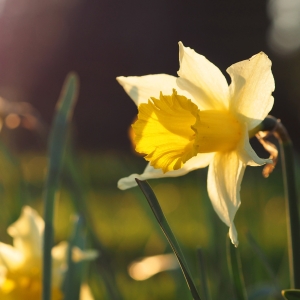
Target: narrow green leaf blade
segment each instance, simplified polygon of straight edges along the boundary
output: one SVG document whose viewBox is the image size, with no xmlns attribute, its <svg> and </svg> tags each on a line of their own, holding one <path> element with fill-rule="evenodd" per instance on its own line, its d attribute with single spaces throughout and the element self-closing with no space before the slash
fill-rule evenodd
<svg viewBox="0 0 300 300">
<path fill-rule="evenodd" d="M 74 229 L 73 234 L 69 242 L 67 262 L 68 267 L 67 271 L 65 275 L 63 286 L 62 288 L 64 296 L 64 300 L 79 300 L 80 288 L 83 276 L 83 262 L 79 262 L 75 263 L 72 258 L 73 247 L 77 247 L 84 250 L 85 244 L 85 228 L 83 218 L 76 216 L 74 222 Z"/>
<path fill-rule="evenodd" d="M 201 248 L 198 248 L 197 251 L 198 265 L 199 269 L 201 286 L 203 290 L 204 299 L 202 300 L 210 300 L 210 296 L 208 287 L 207 282 L 207 277 L 205 265 L 203 254 L 203 252 Z"/>
<path fill-rule="evenodd" d="M 288 230 L 288 246 L 290 278 L 290 284 L 291 288 L 300 288 L 300 230 L 299 209 L 299 199 L 297 193 L 297 186 L 295 176 L 295 172 L 294 149 L 291 140 L 288 138 L 286 141 L 281 138 L 280 140 L 281 152 L 281 156 L 283 175 L 284 186 L 285 192 L 286 210 L 286 214 Z M 288 136 L 287 132 L 283 130 L 286 136 L 283 136 L 283 138 L 289 137 Z"/>
<path fill-rule="evenodd" d="M 86 188 L 82 177 L 82 173 L 78 163 L 78 158 L 72 146 L 72 134 L 68 144 L 66 157 L 64 161 L 64 179 L 67 179 L 64 186 L 67 186 L 70 191 L 72 200 L 77 213 L 80 213 L 85 222 L 88 236 L 92 243 L 92 248 L 99 250 L 100 255 L 93 263 L 93 268 L 98 270 L 96 275 L 94 271 L 95 278 L 103 283 L 106 289 L 108 299 L 113 300 L 122 300 L 123 298 L 120 291 L 119 291 L 115 276 L 115 271 L 112 265 L 112 259 L 108 250 L 104 246 L 95 231 L 96 226 L 91 218 L 86 199 Z M 98 285 L 102 284 L 99 281 Z"/>
<path fill-rule="evenodd" d="M 79 88 L 79 81 L 78 76 L 74 73 L 69 73 L 64 83 L 58 103 L 56 107 L 56 113 L 51 130 L 49 140 L 49 162 L 44 194 L 44 215 L 45 227 L 44 231 L 43 256 L 43 291 L 42 300 L 51 300 L 51 270 L 52 262 L 51 251 L 53 244 L 54 232 L 53 225 L 54 207 L 55 195 L 58 189 L 59 181 L 68 134 L 71 119 L 77 99 Z"/>
<path fill-rule="evenodd" d="M 146 198 L 160 226 L 165 235 L 177 258 L 185 278 L 188 286 L 194 299 L 195 300 L 201 300 L 193 280 L 187 264 L 185 260 L 184 256 L 178 243 L 165 217 L 157 199 L 153 191 L 147 182 L 148 181 L 142 181 L 135 179 Z"/>
<path fill-rule="evenodd" d="M 300 290 L 298 289 L 287 289 L 282 291 L 282 296 L 283 294 L 284 299 L 289 300 L 300 300 Z"/>
<path fill-rule="evenodd" d="M 229 271 L 230 275 L 233 285 L 236 296 L 237 299 L 242 300 L 246 300 L 248 299 L 243 277 L 241 261 L 238 249 L 232 244 L 228 236 L 226 240 L 227 246 L 227 255 Z"/>
</svg>

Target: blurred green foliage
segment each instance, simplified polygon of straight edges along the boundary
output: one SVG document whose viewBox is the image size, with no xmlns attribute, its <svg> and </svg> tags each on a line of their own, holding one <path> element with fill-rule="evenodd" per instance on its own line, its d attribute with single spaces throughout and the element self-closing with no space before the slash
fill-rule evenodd
<svg viewBox="0 0 300 300">
<path fill-rule="evenodd" d="M 89 216 L 93 220 L 95 233 L 109 255 L 117 287 L 124 300 L 177 299 L 190 299 L 190 295 L 180 269 L 173 271 L 160 273 L 144 281 L 135 281 L 128 275 L 127 268 L 132 261 L 141 257 L 172 252 L 141 192 L 138 187 L 124 191 L 117 190 L 117 180 L 132 173 L 142 172 L 146 164 L 141 158 L 116 152 L 102 153 L 81 152 L 76 161 L 81 172 Z M 248 167 L 242 184 L 241 193 L 242 203 L 235 220 L 240 242 L 239 248 L 249 299 L 281 299 L 278 293 L 273 296 L 266 296 L 264 292 L 269 293 L 275 290 L 273 282 L 260 259 L 247 240 L 246 234 L 249 230 L 266 256 L 282 289 L 289 287 L 285 209 L 281 169 L 280 163 L 268 179 L 262 177 L 260 167 Z M 153 180 L 149 181 L 159 201 L 171 227 L 182 248 L 190 268 L 195 277 L 199 277 L 197 265 L 196 252 L 197 246 L 202 248 L 205 261 L 211 298 L 216 299 L 234 299 L 229 277 L 226 259 L 226 236 L 228 229 L 219 219 L 214 212 L 206 191 L 206 183 L 207 169 L 200 169 L 182 177 Z M 0 211 L 0 236 L 2 242 L 12 242 L 5 229 L 18 217 L 22 205 L 27 204 L 42 212 L 42 196 L 47 164 L 47 159 L 44 153 L 23 153 L 10 160 L 2 150 L 0 160 L 0 195 L 2 203 Z M 63 176 L 60 195 L 55 210 L 55 242 L 68 239 L 72 231 L 71 217 L 75 210 L 73 205 L 67 176 Z M 93 263 L 89 273 L 89 281 L 96 299 L 110 299 L 98 270 Z"/>
</svg>

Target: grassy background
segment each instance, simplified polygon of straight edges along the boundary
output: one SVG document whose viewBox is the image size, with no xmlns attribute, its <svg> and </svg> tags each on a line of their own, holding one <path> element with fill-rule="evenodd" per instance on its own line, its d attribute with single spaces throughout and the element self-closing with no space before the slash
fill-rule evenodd
<svg viewBox="0 0 300 300">
<path fill-rule="evenodd" d="M 172 252 L 169 247 L 146 202 L 145 198 L 137 187 L 126 191 L 117 190 L 117 179 L 130 174 L 142 172 L 145 162 L 141 158 L 120 153 L 95 153 L 81 152 L 77 160 L 85 193 L 90 218 L 93 222 L 95 233 L 108 254 L 116 281 L 114 288 L 118 289 L 124 300 L 135 299 L 145 300 L 156 299 L 190 299 L 190 295 L 180 270 L 160 273 L 145 281 L 135 281 L 127 274 L 127 267 L 133 260 L 145 256 Z M 219 219 L 213 210 L 206 189 L 207 169 L 201 169 L 182 177 L 153 180 L 149 181 L 155 192 L 172 229 L 182 248 L 194 277 L 198 276 L 196 250 L 199 246 L 203 249 L 212 299 L 234 299 L 227 266 L 225 242 L 228 229 Z M 281 168 L 280 163 L 268 179 L 262 177 L 260 167 L 248 167 L 242 184 L 241 193 L 242 204 L 235 219 L 240 241 L 239 249 L 241 254 L 246 285 L 250 296 L 259 291 L 261 296 L 254 299 L 277 299 L 276 296 L 268 297 L 261 292 L 273 287 L 273 282 L 246 238 L 246 232 L 250 232 L 265 253 L 276 275 L 280 288 L 287 288 L 289 284 L 286 236 L 285 205 L 283 195 Z M 47 159 L 45 153 L 26 153 L 13 158 L 6 152 L 2 150 L 0 160 L 0 195 L 2 200 L 0 236 L 2 242 L 11 243 L 11 239 L 6 233 L 6 228 L 19 216 L 21 205 L 29 205 L 36 209 L 43 215 L 42 195 L 47 163 Z M 56 242 L 68 239 L 71 233 L 71 216 L 74 212 L 72 201 L 72 189 L 69 185 L 67 176 L 63 176 L 61 191 L 56 207 L 55 224 L 56 229 L 55 238 Z M 90 283 L 97 299 L 110 299 L 100 273 L 93 264 L 90 270 Z"/>
</svg>

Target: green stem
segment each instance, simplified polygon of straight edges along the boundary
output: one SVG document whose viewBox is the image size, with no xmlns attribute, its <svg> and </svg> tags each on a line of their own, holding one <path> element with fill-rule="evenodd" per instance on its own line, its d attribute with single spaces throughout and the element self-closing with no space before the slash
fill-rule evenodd
<svg viewBox="0 0 300 300">
<path fill-rule="evenodd" d="M 226 240 L 227 252 L 227 258 L 228 262 L 229 272 L 233 286 L 236 297 L 236 299 L 242 300 L 246 300 L 248 299 L 243 276 L 242 267 L 241 261 L 238 248 L 237 248 L 233 245 L 228 237 Z"/>
<path fill-rule="evenodd" d="M 207 283 L 207 276 L 205 266 L 205 261 L 203 255 L 202 249 L 201 248 L 197 248 L 197 252 L 198 264 L 200 279 L 201 285 L 203 292 L 203 300 L 210 300 L 210 296 Z"/>
<path fill-rule="evenodd" d="M 291 141 L 283 125 L 280 122 L 280 127 L 277 131 L 280 143 L 283 175 L 285 194 L 288 238 L 289 263 L 290 275 L 290 280 L 291 288 L 300 288 L 300 232 L 297 194 L 295 182 L 294 159 L 293 146 Z"/>
<path fill-rule="evenodd" d="M 75 155 L 73 151 L 72 143 L 70 141 L 67 150 L 67 154 L 65 162 L 65 176 L 67 176 L 67 180 L 72 196 L 73 203 L 77 212 L 80 213 L 86 223 L 86 227 L 88 232 L 88 236 L 90 236 L 92 243 L 96 249 L 99 249 L 100 255 L 97 259 L 93 265 L 97 268 L 97 270 L 101 276 L 103 282 L 106 288 L 109 299 L 114 300 L 121 300 L 123 299 L 117 285 L 114 272 L 111 261 L 111 258 L 107 250 L 105 249 L 100 240 L 95 233 L 95 229 L 96 227 L 88 209 L 85 194 L 84 183 L 83 185 L 84 180 L 81 178 L 81 174 L 80 170 L 75 162 L 78 160 Z"/>
<path fill-rule="evenodd" d="M 282 165 L 283 177 L 285 194 L 288 242 L 290 281 L 291 288 L 300 288 L 300 228 L 299 217 L 298 202 L 295 177 L 294 164 L 294 155 L 292 142 L 286 129 L 279 120 L 277 120 L 273 117 L 267 117 L 262 123 L 262 131 L 267 130 L 273 132 L 275 137 L 279 140 L 280 144 Z"/>
</svg>

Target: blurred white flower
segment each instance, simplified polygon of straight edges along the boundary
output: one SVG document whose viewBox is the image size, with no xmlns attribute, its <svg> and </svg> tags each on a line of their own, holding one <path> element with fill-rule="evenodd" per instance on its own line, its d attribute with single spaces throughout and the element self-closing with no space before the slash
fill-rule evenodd
<svg viewBox="0 0 300 300">
<path fill-rule="evenodd" d="M 24 206 L 21 215 L 17 221 L 7 228 L 8 233 L 13 239 L 13 246 L 6 244 L 0 242 L 0 299 L 7 300 L 23 300 L 21 299 L 41 300 L 42 284 L 41 278 L 42 274 L 42 244 L 44 229 L 44 221 L 35 210 L 28 206 Z M 60 289 L 67 269 L 67 255 L 68 243 L 64 241 L 52 248 L 52 257 L 53 261 L 52 270 L 52 300 L 63 299 L 63 295 Z M 94 250 L 90 255 L 88 250 L 86 254 L 81 254 L 77 261 L 81 259 L 94 259 L 97 255 Z M 75 252 L 79 252 L 84 253 L 84 251 L 76 249 Z"/>
<path fill-rule="evenodd" d="M 131 277 L 136 280 L 139 281 L 145 280 L 161 272 L 165 271 L 178 269 L 180 267 L 177 260 L 175 255 L 172 253 L 170 254 L 164 254 L 152 256 L 145 257 L 131 263 L 128 268 L 128 272 Z"/>
</svg>

